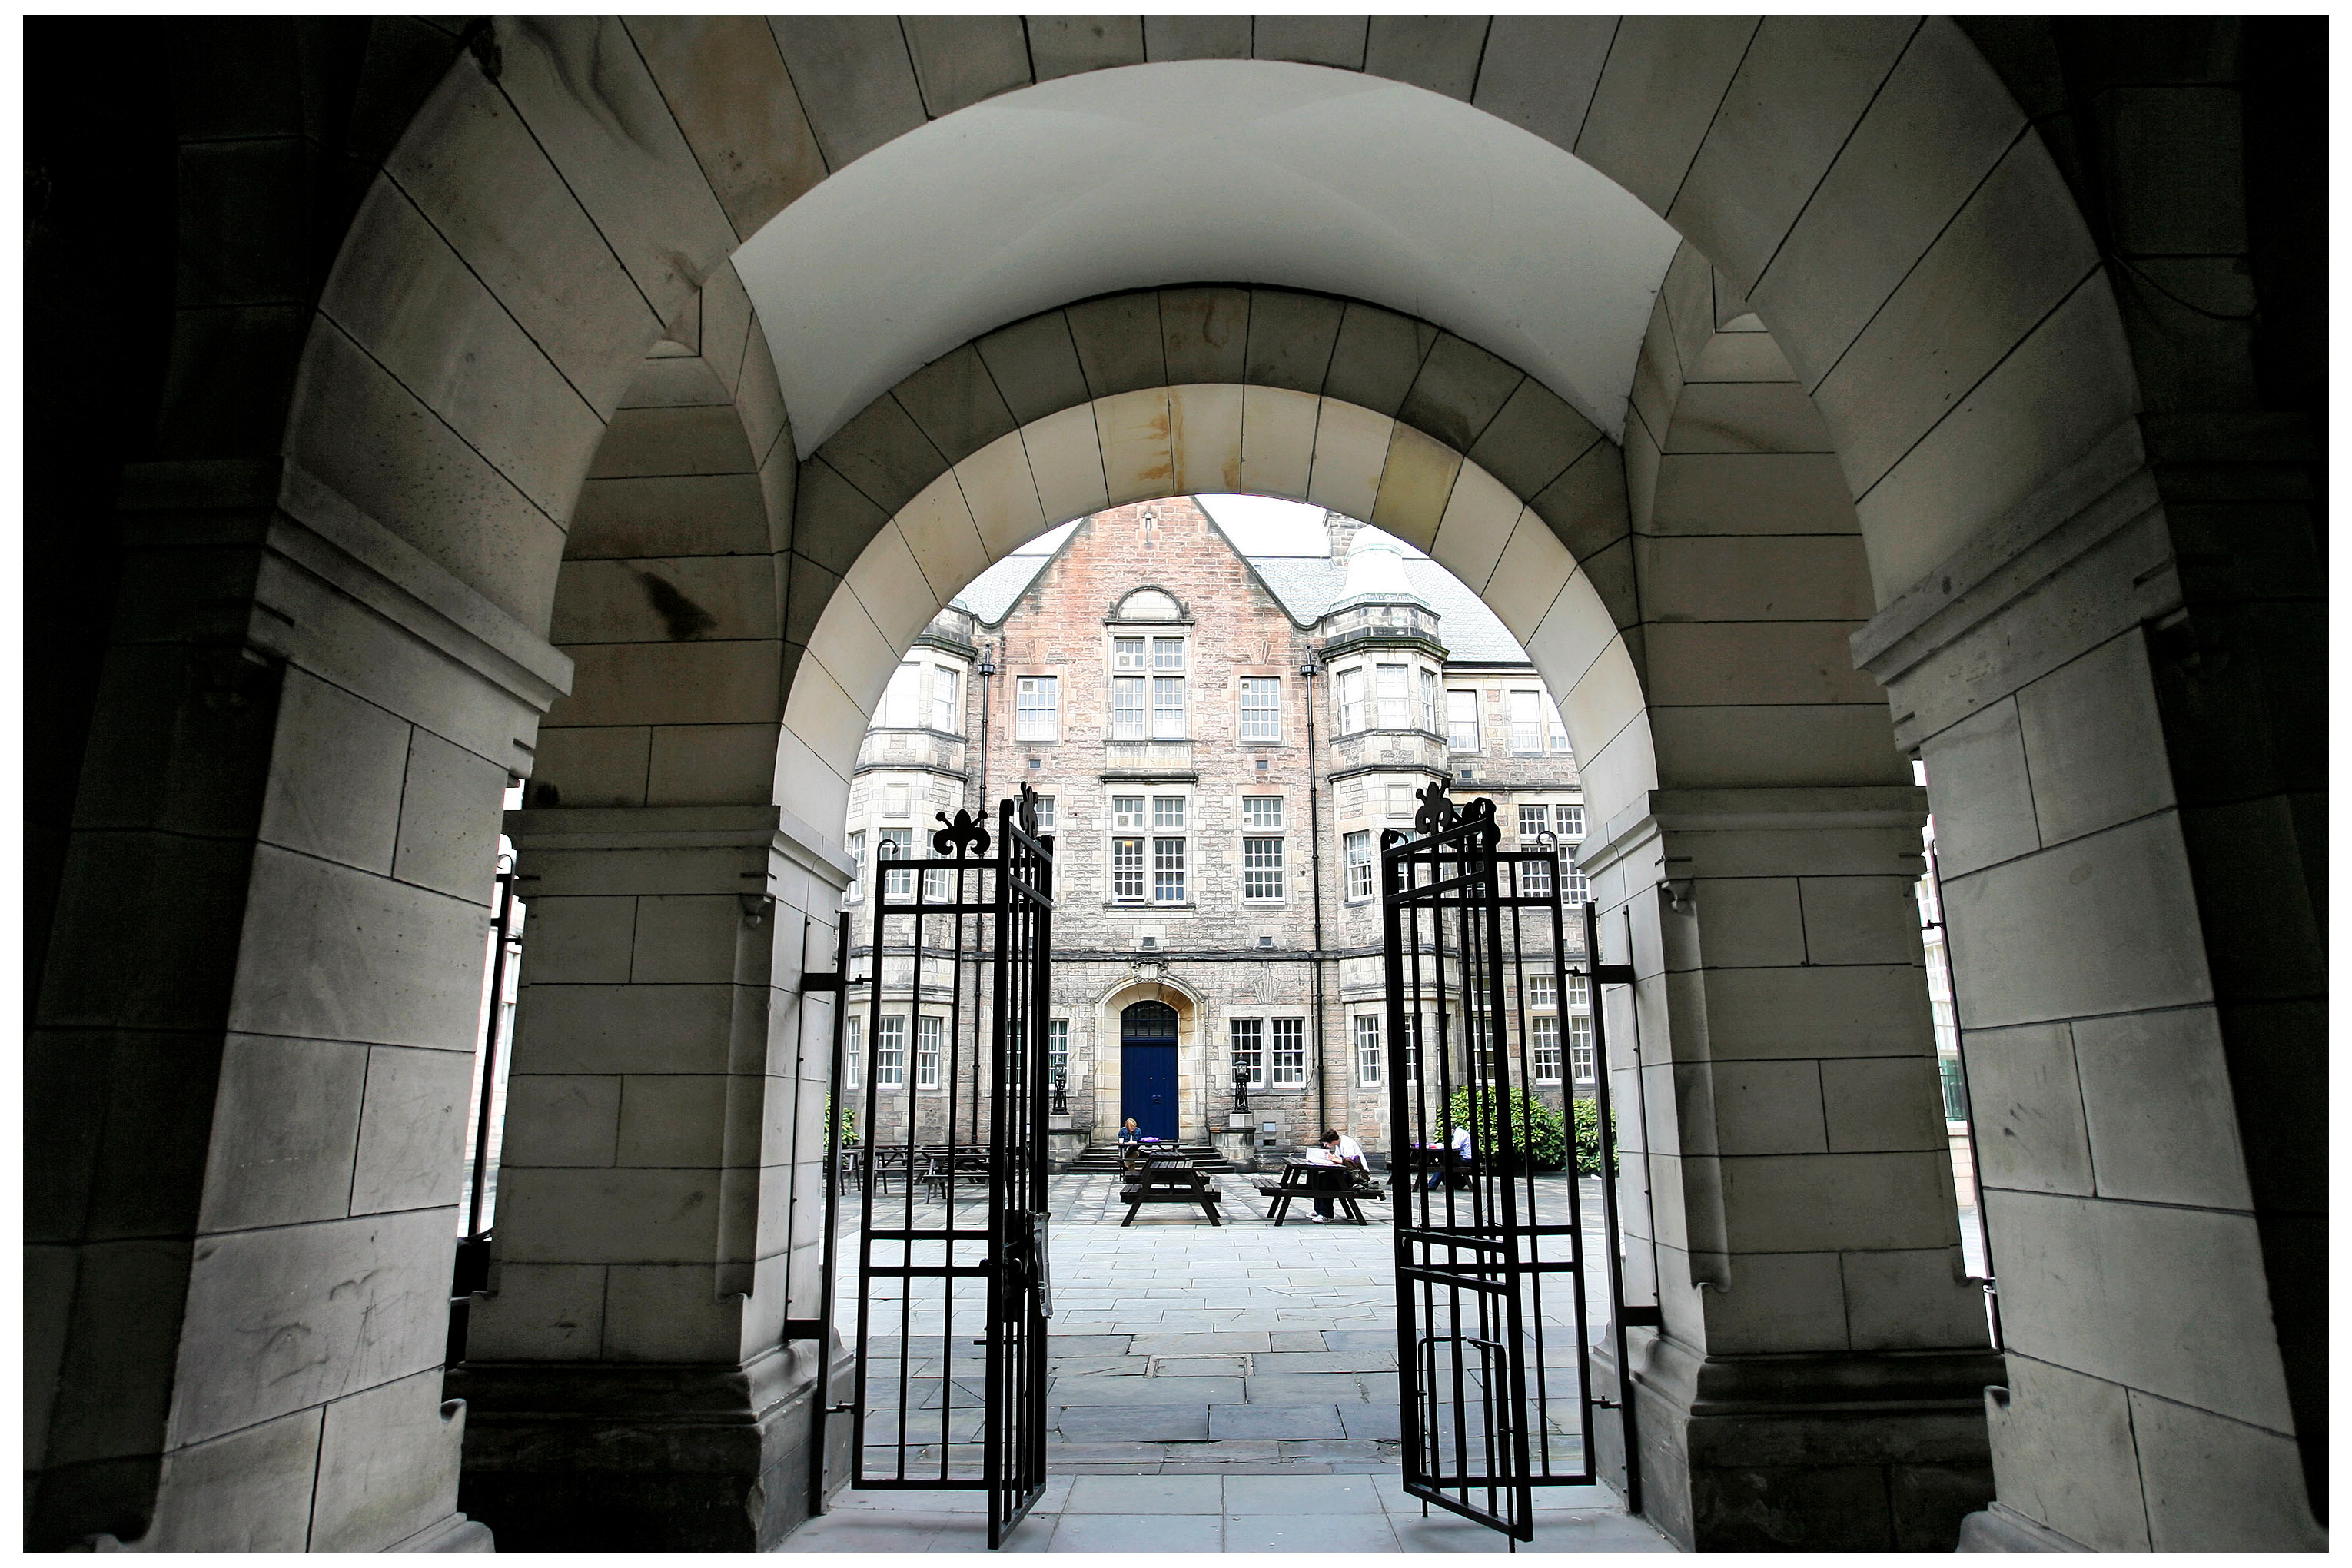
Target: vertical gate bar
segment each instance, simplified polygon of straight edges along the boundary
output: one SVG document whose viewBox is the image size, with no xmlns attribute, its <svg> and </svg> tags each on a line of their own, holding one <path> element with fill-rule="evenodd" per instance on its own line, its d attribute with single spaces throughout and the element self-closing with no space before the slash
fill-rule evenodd
<svg viewBox="0 0 2352 1568">
<path fill-rule="evenodd" d="M 1381 853 L 1383 963 L 1387 1026 L 1393 1050 L 1401 1055 L 1400 1067 L 1412 1067 L 1416 1049 L 1405 1010 L 1405 945 L 1400 939 L 1400 921 L 1408 910 L 1403 895 L 1410 873 L 1410 859 L 1392 830 L 1383 833 Z M 1410 1483 L 1423 1479 L 1419 1436 L 1417 1341 L 1410 1288 L 1396 1290 L 1402 1476 Z M 1399 1140 L 1391 1133 L 1391 1244 L 1396 1279 L 1405 1282 L 1412 1259 L 1410 1232 L 1414 1218 L 1410 1205 L 1424 1186 L 1409 1160 L 1399 1165 Z M 1419 1110 L 1419 1070 L 1392 1072 L 1390 1088 L 1391 1127 L 1400 1131 L 1414 1125 Z M 1415 942 L 1414 996 L 1418 997 L 1418 946 Z M 1422 1146 L 1416 1135 L 1402 1145 L 1418 1150 Z"/>
<path fill-rule="evenodd" d="M 483 1237 L 482 1215 L 485 1203 L 493 1105 L 504 1002 L 505 979 L 514 904 L 514 872 L 509 857 L 499 857 L 509 861 L 508 868 L 498 872 L 495 879 L 498 911 L 481 1061 L 479 1100 L 477 1114 L 467 1237 L 478 1242 Z"/>
<path fill-rule="evenodd" d="M 1508 1176 L 1515 1142 L 1510 1114 L 1513 1070 L 1507 1041 L 1498 1040 L 1493 1057 L 1496 1075 L 1491 1085 L 1501 1148 L 1498 1154 L 1499 1236 L 1505 1246 L 1501 1256 L 1503 1373 L 1508 1403 L 1498 1413 L 1507 1424 L 1513 1489 L 1514 1539 L 1532 1541 L 1532 1498 L 1526 1379 L 1525 1303 L 1518 1285 L 1524 1270 L 1516 1190 Z M 1490 959 L 1490 1005 L 1496 1032 L 1500 1033 L 1506 1018 L 1500 868 L 1496 856 L 1500 826 L 1490 820 L 1482 831 L 1489 894 L 1486 903 Z M 1526 1159 L 1528 1152 L 1522 1147 L 1515 1157 Z"/>
<path fill-rule="evenodd" d="M 1581 1190 L 1574 1119 L 1575 1094 L 1570 1037 L 1565 926 L 1564 879 L 1556 852 L 1552 856 L 1553 894 L 1549 905 L 1560 1044 L 1568 1119 L 1566 1155 L 1573 1282 L 1581 1458 L 1580 1478 L 1588 1482 L 1597 1480 L 1595 1427 L 1591 1394 L 1588 1255 L 1582 1221 Z M 1588 980 L 1588 1012 L 1596 991 Z"/>
<path fill-rule="evenodd" d="M 1046 1034 L 1049 1030 L 1053 900 L 1055 893 L 1054 842 L 1050 837 L 1040 841 L 1032 873 L 1037 900 L 1031 919 L 1033 1048 L 1025 1078 L 1029 1110 L 1031 1206 L 1038 1216 L 1041 1268 L 1048 1266 L 1049 1186 L 1045 1163 L 1049 1149 L 1045 1092 Z M 1041 1491 L 1045 1482 L 1045 1418 L 1049 1372 L 1047 1333 L 1042 1301 L 1033 1314 L 1036 1340 L 1029 1353 L 1028 1389 L 1031 1465 L 1027 1473 L 1030 1485 Z"/>
<path fill-rule="evenodd" d="M 836 952 L 828 1068 L 824 1176 L 825 1196 L 820 1251 L 816 1384 L 812 1403 L 812 1435 L 809 1470 L 809 1516 L 821 1518 L 826 1510 L 825 1482 L 827 1440 L 832 1412 L 831 1346 L 835 1322 L 835 1289 L 837 1261 L 841 1173 L 842 1071 L 845 1050 L 845 1016 L 852 1002 L 848 984 L 851 921 L 844 910 L 836 931 Z"/>
<path fill-rule="evenodd" d="M 858 1257 L 859 1261 L 856 1342 L 855 1361 L 853 1483 L 866 1479 L 866 1425 L 868 1414 L 875 1190 L 881 1178 L 878 1122 L 879 1034 L 886 873 L 877 871 L 874 923 L 870 935 L 867 1009 L 865 1032 L 868 1047 L 865 1105 Z"/>
<path fill-rule="evenodd" d="M 984 1277 L 989 1308 L 984 1336 L 986 1409 L 990 1414 L 983 1426 L 982 1470 L 988 1499 L 988 1547 L 1001 1547 L 1004 1526 L 1002 1450 L 1003 1431 L 999 1419 L 1006 1402 L 1004 1348 L 1007 1298 L 1005 1196 L 1010 1161 L 1003 1137 L 991 1139 L 990 1165 L 992 1178 L 987 1205 L 989 1273 Z M 990 897 L 994 915 L 993 1014 L 990 1034 L 991 1076 L 999 1106 L 1003 1104 L 1003 1041 L 1008 1024 L 1009 977 L 1017 946 L 1011 920 L 1010 894 L 1014 851 L 1009 800 L 999 810 L 998 873 Z"/>
<path fill-rule="evenodd" d="M 1642 1489 L 1633 1376 L 1628 1358 L 1619 1206 L 1617 1190 L 1619 1158 L 1599 975 L 1600 959 L 1596 908 L 1589 899 L 1583 907 L 1589 1006 L 1593 1027 L 1597 1118 L 1601 1152 L 1601 1187 L 1622 1440 L 1625 1455 L 1628 1510 L 1638 1515 L 1642 1510 Z M 1647 1127 L 1643 1129 L 1645 1185 L 1648 1167 Z M 1637 1047 L 1634 1066 L 1637 1079 L 1643 1069 Z"/>
<path fill-rule="evenodd" d="M 1547 1379 L 1544 1365 L 1542 1244 L 1533 1145 L 1536 1077 L 1527 991 L 1528 982 L 1524 900 L 1528 895 L 1525 872 L 1531 862 L 1515 858 L 1511 863 L 1512 900 L 1507 925 L 1507 997 L 1517 1011 L 1516 1036 L 1521 1076 L 1519 1104 L 1520 1172 L 1525 1183 L 1527 1254 L 1522 1260 L 1533 1319 L 1529 1336 L 1535 1353 L 1533 1433 L 1538 1457 L 1534 1462 L 1547 1478 L 1552 1473 Z"/>
</svg>

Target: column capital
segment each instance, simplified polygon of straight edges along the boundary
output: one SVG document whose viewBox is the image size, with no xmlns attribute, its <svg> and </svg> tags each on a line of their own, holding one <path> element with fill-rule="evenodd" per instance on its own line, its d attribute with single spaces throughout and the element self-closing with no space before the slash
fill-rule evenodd
<svg viewBox="0 0 2352 1568">
<path fill-rule="evenodd" d="M 1645 863 L 1641 852 L 1655 847 L 1655 881 L 1687 873 L 1666 864 L 1686 854 L 1679 847 L 1668 854 L 1668 841 L 1686 835 L 1788 835 L 1834 832 L 1894 832 L 1905 835 L 1914 855 L 1928 813 L 1927 791 L 1915 785 L 1841 785 L 1652 790 L 1598 828 L 1577 847 L 1576 863 L 1591 876 L 1624 865 L 1629 872 Z M 1761 852 L 1769 857 L 1771 841 L 1766 840 Z M 1629 888 L 1639 879 L 1627 877 Z"/>
<path fill-rule="evenodd" d="M 715 849 L 767 850 L 804 869 L 835 890 L 847 887 L 855 876 L 851 864 L 830 847 L 830 840 L 781 805 L 534 807 L 507 812 L 504 830 L 520 855 L 616 851 L 667 851 Z"/>
</svg>

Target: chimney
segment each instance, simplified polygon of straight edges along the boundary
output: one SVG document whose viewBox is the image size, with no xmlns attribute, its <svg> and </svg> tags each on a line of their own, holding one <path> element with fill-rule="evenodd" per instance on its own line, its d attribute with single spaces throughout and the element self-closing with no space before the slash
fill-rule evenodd
<svg viewBox="0 0 2352 1568">
<path fill-rule="evenodd" d="M 1327 510 L 1325 520 L 1330 562 L 1345 565 L 1354 539 L 1362 523 L 1337 512 Z"/>
</svg>

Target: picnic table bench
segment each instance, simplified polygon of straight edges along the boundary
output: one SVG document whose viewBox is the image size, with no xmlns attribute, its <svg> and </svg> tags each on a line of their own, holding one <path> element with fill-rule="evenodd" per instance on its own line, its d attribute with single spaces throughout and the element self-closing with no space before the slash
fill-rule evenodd
<svg viewBox="0 0 2352 1568">
<path fill-rule="evenodd" d="M 1129 1205 L 1120 1227 L 1131 1224 L 1146 1203 L 1180 1203 L 1198 1205 L 1213 1226 L 1221 1226 L 1217 1205 L 1222 1197 L 1206 1174 L 1181 1158 L 1161 1157 L 1150 1160 L 1138 1181 L 1120 1189 L 1119 1198 Z"/>
<path fill-rule="evenodd" d="M 1295 1199 L 1329 1197 L 1353 1224 L 1370 1224 L 1360 1208 L 1359 1201 L 1386 1196 L 1377 1186 L 1359 1184 L 1355 1173 L 1347 1167 L 1293 1161 L 1286 1162 L 1277 1183 L 1256 1184 L 1259 1194 L 1273 1200 L 1266 1217 L 1277 1227 L 1284 1223 L 1290 1205 Z"/>
</svg>

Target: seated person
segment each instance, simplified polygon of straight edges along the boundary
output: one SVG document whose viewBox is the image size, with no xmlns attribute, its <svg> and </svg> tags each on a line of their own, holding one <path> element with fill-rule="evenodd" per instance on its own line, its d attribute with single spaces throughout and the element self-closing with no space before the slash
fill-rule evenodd
<svg viewBox="0 0 2352 1568">
<path fill-rule="evenodd" d="M 1427 1179 L 1427 1188 L 1433 1190 L 1444 1181 L 1449 1187 L 1459 1188 L 1465 1185 L 1474 1160 L 1474 1146 L 1470 1131 L 1466 1125 L 1456 1125 L 1452 1130 L 1450 1141 L 1450 1158 L 1441 1165 L 1433 1165 Z M 1426 1147 L 1435 1151 L 1441 1146 L 1433 1141 Z"/>
<path fill-rule="evenodd" d="M 1119 1130 L 1117 1136 L 1123 1169 L 1132 1171 L 1139 1165 L 1143 1137 L 1136 1119 L 1129 1117 Z"/>
<path fill-rule="evenodd" d="M 1361 1146 L 1356 1140 L 1335 1130 L 1326 1129 L 1320 1140 L 1324 1161 L 1340 1169 L 1328 1176 L 1318 1172 L 1315 1184 L 1319 1193 L 1314 1200 L 1313 1223 L 1328 1223 L 1332 1216 L 1331 1191 L 1347 1191 L 1368 1168 Z"/>
</svg>

